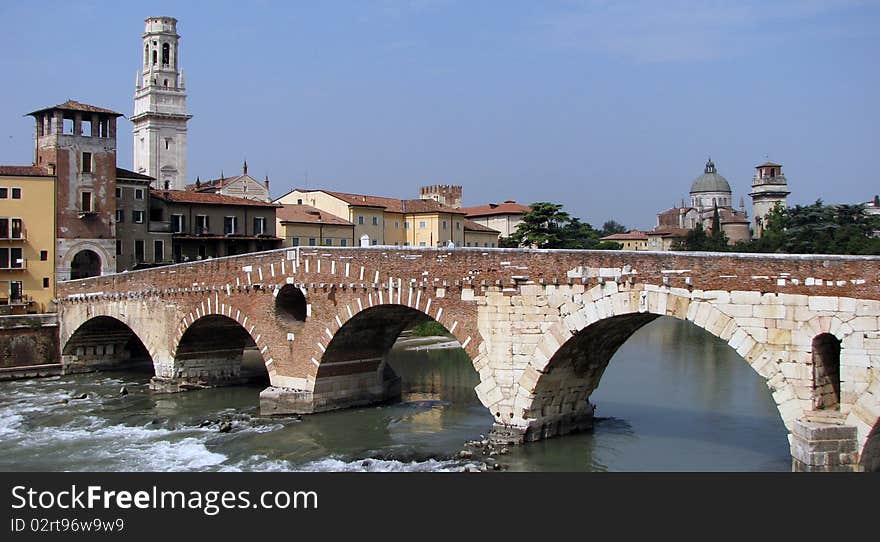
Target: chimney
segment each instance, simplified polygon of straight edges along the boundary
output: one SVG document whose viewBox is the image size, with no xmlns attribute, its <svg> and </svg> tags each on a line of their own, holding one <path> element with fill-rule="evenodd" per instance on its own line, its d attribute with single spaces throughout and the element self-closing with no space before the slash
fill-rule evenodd
<svg viewBox="0 0 880 542">
<path fill-rule="evenodd" d="M 266 175 L 264 183 L 265 187 L 268 192 L 270 185 L 270 184 L 268 175 Z"/>
</svg>

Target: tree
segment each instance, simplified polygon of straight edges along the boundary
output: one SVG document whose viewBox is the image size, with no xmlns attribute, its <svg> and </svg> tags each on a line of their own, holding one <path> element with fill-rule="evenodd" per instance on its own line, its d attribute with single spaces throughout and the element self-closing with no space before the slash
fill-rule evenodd
<svg viewBox="0 0 880 542">
<path fill-rule="evenodd" d="M 628 231 L 627 227 L 619 223 L 614 220 L 608 220 L 603 224 L 601 232 L 602 237 L 614 234 L 622 233 L 626 233 Z"/>
<path fill-rule="evenodd" d="M 717 251 L 725 251 L 728 247 L 728 238 L 721 226 L 720 213 L 716 204 L 714 211 L 711 231 L 708 239 L 707 248 L 708 250 Z"/>
<path fill-rule="evenodd" d="M 709 238 L 702 226 L 702 222 L 697 222 L 695 227 L 689 230 L 685 237 L 676 243 L 674 250 L 697 251 L 704 251 L 709 250 Z"/>
<path fill-rule="evenodd" d="M 553 248 L 560 248 L 562 241 L 560 234 L 563 226 L 571 220 L 567 212 L 562 211 L 562 205 L 545 202 L 538 202 L 531 205 L 531 211 L 524 214 L 515 232 L 511 235 L 511 239 L 520 247 Z"/>
</svg>

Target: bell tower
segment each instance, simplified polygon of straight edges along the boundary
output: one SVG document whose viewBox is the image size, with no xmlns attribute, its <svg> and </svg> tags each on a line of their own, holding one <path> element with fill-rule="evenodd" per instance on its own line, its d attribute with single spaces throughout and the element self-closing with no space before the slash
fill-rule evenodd
<svg viewBox="0 0 880 542">
<path fill-rule="evenodd" d="M 177 19 L 170 17 L 150 17 L 145 20 L 142 48 L 142 68 L 137 71 L 133 114 L 131 120 L 134 126 L 134 168 L 137 172 L 155 178 L 153 189 L 162 189 L 168 186 L 172 189 L 184 189 L 186 180 L 186 151 L 187 121 L 193 117 L 186 112 L 186 95 L 183 71 L 179 66 L 179 36 L 176 29 Z"/>
<path fill-rule="evenodd" d="M 753 235 L 756 239 L 762 237 L 763 231 L 766 226 L 766 217 L 778 202 L 784 206 L 787 202 L 787 197 L 790 193 L 786 178 L 782 171 L 782 165 L 768 161 L 757 166 L 755 175 L 752 181 L 752 190 L 749 195 L 752 199 Z"/>
</svg>

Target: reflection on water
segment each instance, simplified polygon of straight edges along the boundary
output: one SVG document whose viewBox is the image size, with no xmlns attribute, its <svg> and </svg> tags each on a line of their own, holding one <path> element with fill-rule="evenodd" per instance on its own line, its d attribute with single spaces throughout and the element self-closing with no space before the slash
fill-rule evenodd
<svg viewBox="0 0 880 542">
<path fill-rule="evenodd" d="M 147 390 L 148 375 L 108 373 L 0 383 L 0 470 L 457 470 L 463 465 L 456 457 L 464 442 L 487 434 L 493 421 L 472 390 L 480 380 L 462 349 L 409 350 L 397 348 L 388 361 L 403 380 L 405 391 L 401 403 L 327 413 L 303 418 L 259 416 L 257 386 L 225 388 L 159 396 Z M 636 333 L 613 358 L 593 398 L 599 416 L 593 431 L 513 448 L 503 460 L 513 470 L 789 470 L 790 464 L 786 433 L 764 382 L 727 345 L 688 323 L 661 318 Z M 218 421 L 229 421 L 232 430 L 220 433 Z M 122 384 L 128 387 L 129 395 L 119 396 Z M 72 399 L 86 392 L 87 399 Z"/>
</svg>

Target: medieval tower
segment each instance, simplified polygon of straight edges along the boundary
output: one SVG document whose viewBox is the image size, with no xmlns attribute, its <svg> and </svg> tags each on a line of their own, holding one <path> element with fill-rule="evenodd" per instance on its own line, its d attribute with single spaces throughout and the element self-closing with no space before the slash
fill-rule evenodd
<svg viewBox="0 0 880 542">
<path fill-rule="evenodd" d="M 755 238 L 761 238 L 766 224 L 766 217 L 778 202 L 785 206 L 787 202 L 787 196 L 791 193 L 788 189 L 787 181 L 782 171 L 782 165 L 768 161 L 755 167 L 756 173 L 752 181 L 752 190 L 749 194 L 753 201 L 753 234 Z"/>
<path fill-rule="evenodd" d="M 133 115 L 130 120 L 134 123 L 134 167 L 137 172 L 155 178 L 154 188 L 184 189 L 186 181 L 186 149 L 187 121 L 193 117 L 186 112 L 186 95 L 183 71 L 179 66 L 179 36 L 176 30 L 177 19 L 170 17 L 150 17 L 145 20 L 145 31 L 143 35 L 143 68 L 137 72 Z"/>
</svg>

